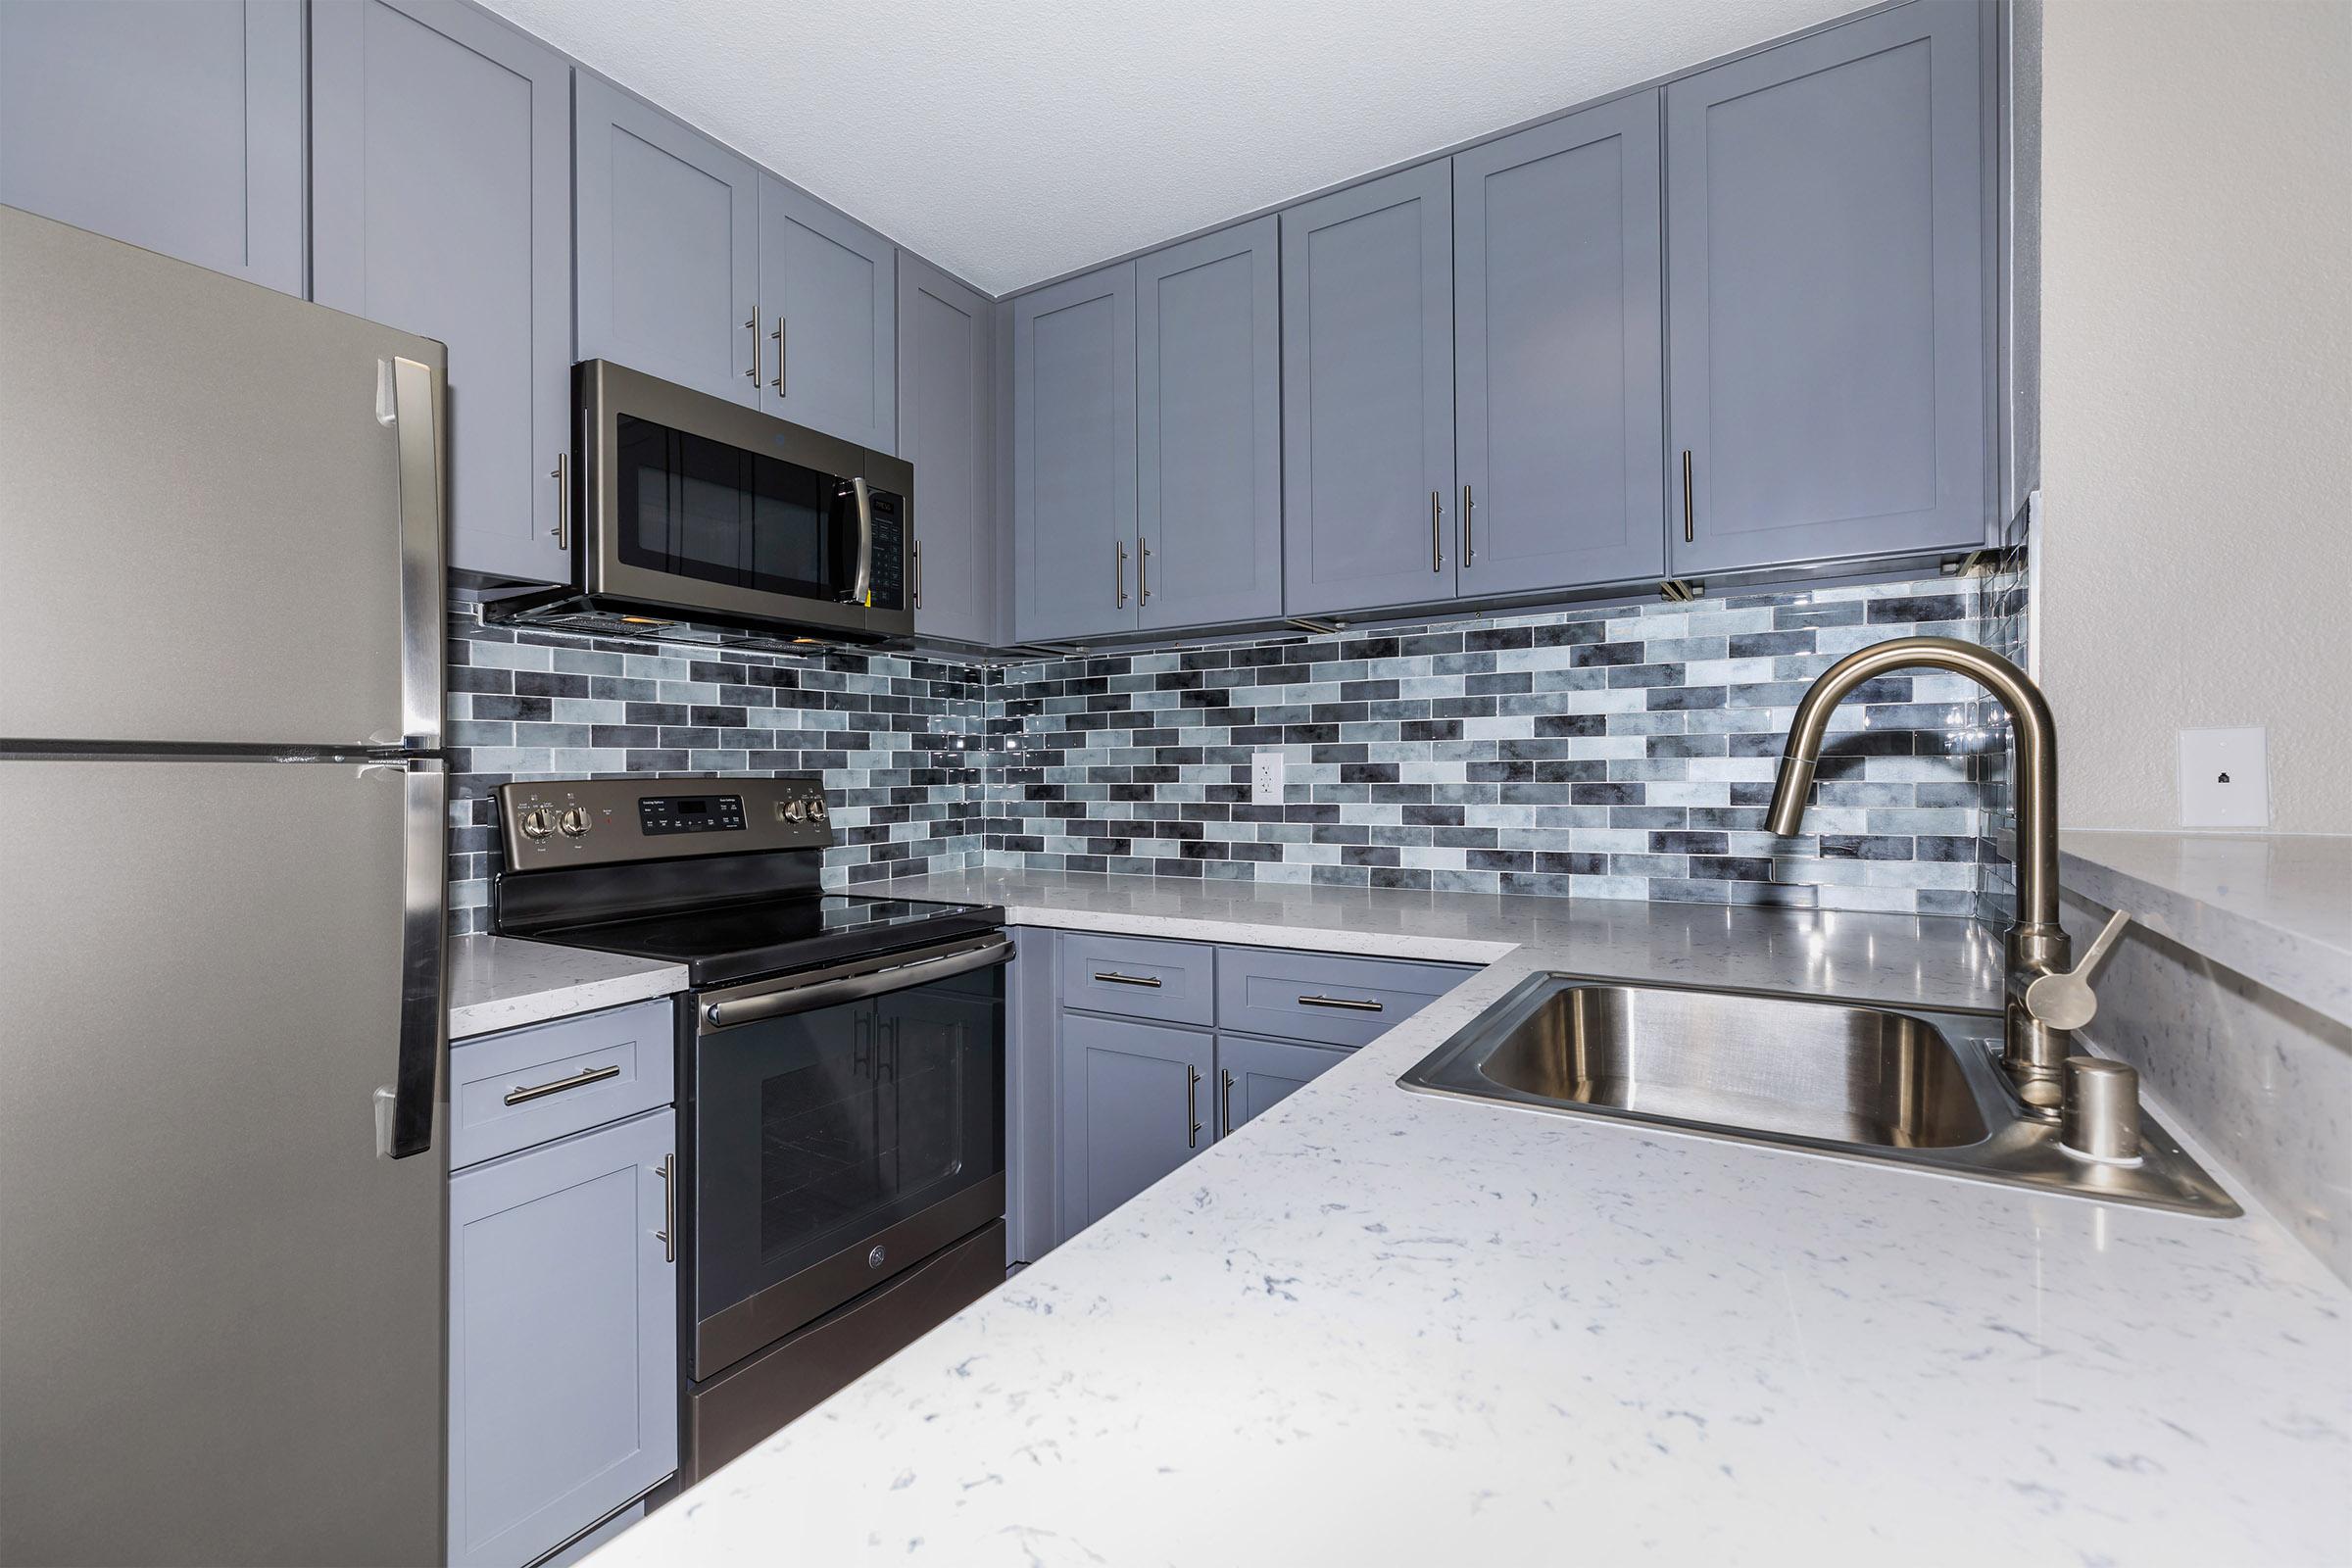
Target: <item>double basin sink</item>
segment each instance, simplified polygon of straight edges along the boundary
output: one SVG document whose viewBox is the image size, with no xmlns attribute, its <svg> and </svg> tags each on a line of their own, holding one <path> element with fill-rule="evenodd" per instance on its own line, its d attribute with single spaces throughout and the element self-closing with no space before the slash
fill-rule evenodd
<svg viewBox="0 0 2352 1568">
<path fill-rule="evenodd" d="M 1842 1157 L 1925 1167 L 1955 1175 L 2223 1217 L 2242 1211 L 2152 1118 L 2143 1118 L 2140 1157 L 2128 1165 L 2089 1160 L 2061 1148 L 2058 1126 L 2017 1102 L 1995 1061 L 2002 1020 L 1984 1014 L 1915 1012 L 1736 992 L 1616 984 L 1555 974 L 1533 976 L 1398 1080 L 1407 1089 L 1549 1112 L 1628 1119 L 1729 1140 L 1792 1147 Z"/>
</svg>

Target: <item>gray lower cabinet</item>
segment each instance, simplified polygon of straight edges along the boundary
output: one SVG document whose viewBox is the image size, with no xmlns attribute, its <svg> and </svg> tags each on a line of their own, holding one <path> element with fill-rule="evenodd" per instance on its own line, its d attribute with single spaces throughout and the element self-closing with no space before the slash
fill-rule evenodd
<svg viewBox="0 0 2352 1568">
<path fill-rule="evenodd" d="M 0 202 L 295 295 L 304 291 L 304 7 L 299 0 L 48 0 L 0 5 Z"/>
<path fill-rule="evenodd" d="M 902 250 L 897 265 L 898 453 L 913 465 L 917 476 L 912 544 L 912 607 L 918 635 L 983 644 L 997 640 L 994 516 L 994 313 L 990 300 L 917 257 Z"/>
<path fill-rule="evenodd" d="M 1350 1055 L 1348 1049 L 1218 1033 L 1215 1041 L 1219 1136 L 1226 1136 Z"/>
<path fill-rule="evenodd" d="M 763 411 L 878 452 L 897 451 L 895 247 L 879 234 L 769 173 L 759 175 L 759 405 Z"/>
<path fill-rule="evenodd" d="M 1281 214 L 1284 450 L 1284 609 L 1293 614 L 1366 609 L 1450 597 L 1455 592 L 1452 235 L 1449 164 L 1441 159 L 1300 204 Z"/>
<path fill-rule="evenodd" d="M 674 1111 L 663 1108 L 458 1171 L 450 1179 L 449 1562 L 459 1568 L 520 1568 L 635 1499 L 677 1468 L 676 1270 L 666 1236 L 665 1176 L 674 1149 Z"/>
<path fill-rule="evenodd" d="M 1133 265 L 1121 264 L 1020 296 L 1013 302 L 1014 435 L 1013 445 L 1015 577 L 1012 640 L 1022 642 L 1084 636 L 1136 627 L 1136 343 Z"/>
<path fill-rule="evenodd" d="M 553 582 L 569 577 L 560 466 L 568 460 L 572 346 L 570 66 L 554 51 L 458 0 L 342 0 L 312 12 L 313 295 L 321 304 L 444 342 L 449 348 L 449 548 L 452 566 L 493 578 Z"/>
<path fill-rule="evenodd" d="M 1207 1032 L 1161 1024 L 1119 1020 L 1067 1011 L 1061 1017 L 1061 1236 L 1072 1236 L 1183 1163 L 1215 1137 L 1210 1080 L 1214 1059 L 1212 1037 Z"/>
<path fill-rule="evenodd" d="M 585 71 L 574 71 L 574 152 L 576 206 L 577 346 L 580 359 L 608 359 L 652 375 L 748 405 L 758 403 L 759 172 L 750 162 Z"/>
<path fill-rule="evenodd" d="M 1659 110 L 1657 93 L 1646 90 L 1457 154 L 1453 168 L 1455 414 L 1461 595 L 1485 596 L 1657 576 L 1665 566 Z"/>
<path fill-rule="evenodd" d="M 1137 621 L 1145 629 L 1272 617 L 1282 611 L 1281 379 L 1279 224 L 1272 216 L 1158 251 L 1134 263 L 1137 344 Z"/>
<path fill-rule="evenodd" d="M 1984 85 L 1992 11 L 1959 0 L 1919 0 L 1691 75 L 1666 87 L 1670 438 L 1678 504 L 1669 543 L 1676 575 L 1983 543 L 1989 470 Z"/>
</svg>

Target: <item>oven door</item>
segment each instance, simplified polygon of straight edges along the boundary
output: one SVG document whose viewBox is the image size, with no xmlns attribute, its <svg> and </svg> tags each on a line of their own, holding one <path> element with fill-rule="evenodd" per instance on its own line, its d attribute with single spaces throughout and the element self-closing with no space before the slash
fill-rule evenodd
<svg viewBox="0 0 2352 1568">
<path fill-rule="evenodd" d="M 768 983 L 701 994 L 696 1000 L 692 1242 L 693 1379 L 705 1380 L 1004 1214 L 1004 971 L 1013 944 L 998 932 Z"/>
<path fill-rule="evenodd" d="M 890 634 L 909 631 L 904 568 L 911 481 L 910 466 L 741 406 L 602 362 L 587 362 L 576 368 L 586 499 L 587 546 L 581 557 L 581 587 L 592 596 L 721 618 Z"/>
</svg>

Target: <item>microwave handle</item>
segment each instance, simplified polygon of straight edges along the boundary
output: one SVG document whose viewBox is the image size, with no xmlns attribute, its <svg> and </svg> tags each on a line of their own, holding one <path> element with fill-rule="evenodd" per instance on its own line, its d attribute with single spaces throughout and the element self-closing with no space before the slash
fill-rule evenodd
<svg viewBox="0 0 2352 1568">
<path fill-rule="evenodd" d="M 863 477 L 852 478 L 852 483 L 858 514 L 858 566 L 850 597 L 853 603 L 871 609 L 871 588 L 873 546 L 873 517 L 870 486 Z"/>
</svg>

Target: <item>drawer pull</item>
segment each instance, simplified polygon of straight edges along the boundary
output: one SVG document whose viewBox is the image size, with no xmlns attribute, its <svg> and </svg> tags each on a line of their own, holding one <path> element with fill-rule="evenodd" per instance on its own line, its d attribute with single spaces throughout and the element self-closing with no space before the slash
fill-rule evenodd
<svg viewBox="0 0 2352 1568">
<path fill-rule="evenodd" d="M 1094 974 L 1096 981 L 1150 988 L 1160 988 L 1163 982 L 1160 978 L 1129 975 L 1115 971 L 1099 971 Z"/>
<path fill-rule="evenodd" d="M 1318 994 L 1309 994 L 1297 997 L 1298 1004 L 1348 1010 L 1378 1012 L 1384 1010 L 1384 1004 L 1380 1001 L 1326 997 Z"/>
<path fill-rule="evenodd" d="M 533 1086 L 517 1086 L 504 1096 L 504 1103 L 513 1106 L 552 1095 L 617 1077 L 621 1070 L 617 1064 L 586 1069 L 567 1077 Z"/>
</svg>

